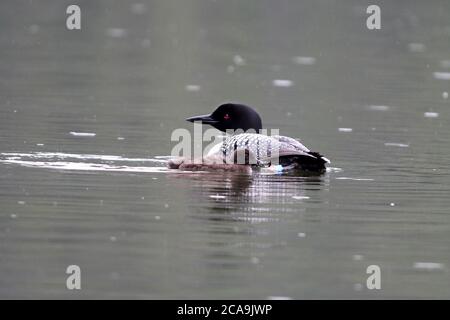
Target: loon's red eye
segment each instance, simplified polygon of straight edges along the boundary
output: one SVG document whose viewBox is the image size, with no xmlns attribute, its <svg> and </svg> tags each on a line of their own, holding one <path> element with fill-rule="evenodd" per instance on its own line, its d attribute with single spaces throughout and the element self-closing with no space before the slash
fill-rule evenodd
<svg viewBox="0 0 450 320">
<path fill-rule="evenodd" d="M 228 120 L 232 118 L 227 114 L 224 115 L 224 120 Z"/>
</svg>

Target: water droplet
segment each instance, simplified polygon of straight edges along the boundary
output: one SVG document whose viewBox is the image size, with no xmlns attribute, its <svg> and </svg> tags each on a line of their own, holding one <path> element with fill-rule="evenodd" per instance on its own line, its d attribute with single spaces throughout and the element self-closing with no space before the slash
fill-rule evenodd
<svg viewBox="0 0 450 320">
<path fill-rule="evenodd" d="M 196 92 L 200 91 L 201 87 L 198 85 L 186 85 L 185 88 L 186 91 L 191 92 Z"/>
<path fill-rule="evenodd" d="M 409 145 L 408 144 L 398 143 L 386 143 L 383 145 L 388 146 L 400 147 L 405 148 L 409 147 Z"/>
<path fill-rule="evenodd" d="M 293 81 L 284 79 L 276 79 L 272 81 L 273 86 L 278 87 L 291 87 L 293 85 Z"/>
<path fill-rule="evenodd" d="M 439 117 L 439 113 L 435 112 L 425 112 L 424 115 L 426 118 L 435 118 Z"/>
<path fill-rule="evenodd" d="M 316 58 L 312 57 L 301 56 L 297 56 L 292 59 L 294 63 L 302 65 L 312 65 L 316 63 Z"/>
<path fill-rule="evenodd" d="M 368 106 L 369 109 L 375 111 L 386 111 L 390 109 L 390 107 L 385 105 L 372 105 Z"/>
<path fill-rule="evenodd" d="M 370 178 L 360 178 L 344 177 L 337 177 L 336 180 L 344 180 L 361 181 L 374 181 L 374 179 Z"/>
<path fill-rule="evenodd" d="M 450 80 L 450 72 L 434 72 L 433 75 L 435 79 L 442 80 Z"/>
<path fill-rule="evenodd" d="M 409 43 L 408 46 L 410 52 L 415 52 L 417 53 L 424 52 L 426 49 L 425 45 L 421 43 Z"/>
<path fill-rule="evenodd" d="M 293 199 L 298 200 L 306 200 L 311 198 L 308 196 L 292 196 Z"/>
<path fill-rule="evenodd" d="M 233 58 L 233 60 L 234 64 L 238 66 L 242 66 L 245 65 L 245 60 L 239 55 L 235 55 Z"/>
<path fill-rule="evenodd" d="M 444 266 L 442 263 L 428 262 L 416 262 L 412 265 L 414 269 L 430 271 L 441 270 L 445 267 Z"/>
<path fill-rule="evenodd" d="M 70 132 L 70 133 L 72 136 L 83 137 L 92 137 L 96 136 L 96 133 L 82 132 L 72 132 L 74 131 Z"/>
<path fill-rule="evenodd" d="M 224 199 L 227 197 L 222 195 L 217 194 L 215 195 L 211 195 L 208 197 L 215 199 Z"/>
<path fill-rule="evenodd" d="M 108 28 L 107 30 L 107 34 L 109 37 L 116 38 L 122 38 L 126 36 L 126 30 L 122 28 Z"/>
</svg>

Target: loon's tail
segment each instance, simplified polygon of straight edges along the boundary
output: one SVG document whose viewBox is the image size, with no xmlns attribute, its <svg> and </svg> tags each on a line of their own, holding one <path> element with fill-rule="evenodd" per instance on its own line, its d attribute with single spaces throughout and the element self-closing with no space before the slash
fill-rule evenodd
<svg viewBox="0 0 450 320">
<path fill-rule="evenodd" d="M 316 152 L 308 152 L 308 155 L 288 155 L 280 157 L 280 164 L 284 167 L 291 167 L 298 170 L 307 171 L 322 172 L 326 170 L 325 164 L 330 163 L 330 160 L 320 154 Z"/>
</svg>

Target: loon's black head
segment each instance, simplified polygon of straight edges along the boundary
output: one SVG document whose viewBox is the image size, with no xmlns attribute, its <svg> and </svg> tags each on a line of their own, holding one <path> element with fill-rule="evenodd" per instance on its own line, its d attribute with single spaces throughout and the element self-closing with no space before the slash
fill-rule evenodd
<svg viewBox="0 0 450 320">
<path fill-rule="evenodd" d="M 236 130 L 240 129 L 244 131 L 253 130 L 257 132 L 262 129 L 262 122 L 260 116 L 255 110 L 248 106 L 242 104 L 228 103 L 220 105 L 212 114 L 191 117 L 186 119 L 186 120 L 191 122 L 200 121 L 204 124 L 209 124 L 221 131 L 226 132 L 226 130 Z"/>
</svg>

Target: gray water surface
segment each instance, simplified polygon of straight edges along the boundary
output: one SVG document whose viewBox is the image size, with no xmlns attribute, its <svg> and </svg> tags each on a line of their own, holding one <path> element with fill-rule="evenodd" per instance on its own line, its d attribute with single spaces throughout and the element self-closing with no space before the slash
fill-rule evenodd
<svg viewBox="0 0 450 320">
<path fill-rule="evenodd" d="M 450 130 L 449 123 L 450 61 L 450 3 L 446 1 L 381 1 L 382 30 L 366 29 L 367 1 L 139 1 L 78 1 L 82 11 L 82 31 L 68 31 L 65 26 L 67 1 L 42 1 L 2 1 L 0 9 L 0 298 L 122 298 L 179 299 L 353 298 L 450 298 Z M 165 161 L 175 143 L 169 140 L 175 128 L 193 128 L 184 118 L 212 111 L 217 104 L 232 100 L 255 106 L 267 128 L 279 128 L 282 134 L 302 139 L 307 146 L 333 160 L 328 171 L 320 176 L 176 172 L 165 169 Z M 81 267 L 81 290 L 66 289 L 66 267 L 74 264 Z M 368 290 L 366 267 L 377 264 L 381 270 L 381 290 Z"/>
</svg>

